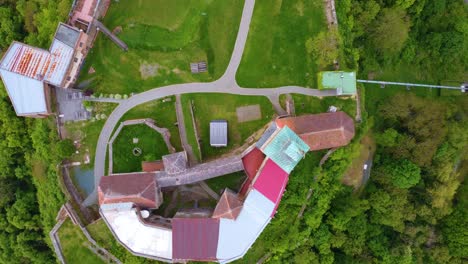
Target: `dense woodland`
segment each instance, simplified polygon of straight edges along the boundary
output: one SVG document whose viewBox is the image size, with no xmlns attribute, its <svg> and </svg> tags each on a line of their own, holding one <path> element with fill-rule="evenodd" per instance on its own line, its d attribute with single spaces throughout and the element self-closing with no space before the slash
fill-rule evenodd
<svg viewBox="0 0 468 264">
<path fill-rule="evenodd" d="M 55 259 L 48 233 L 55 224 L 55 217 L 60 207 L 64 203 L 65 199 L 59 184 L 57 168 L 62 159 L 70 154 L 70 142 L 59 142 L 54 120 L 50 119 L 37 120 L 17 117 L 4 89 L 2 84 L 0 84 L 0 221 L 0 263 L 54 263 Z M 29 44 L 47 48 L 56 29 L 58 21 L 63 21 L 68 14 L 72 1 L 14 0 L 0 0 L 0 50 L 4 51 L 13 40 L 23 41 Z"/>
<path fill-rule="evenodd" d="M 261 246 L 273 254 L 269 261 L 276 263 L 460 263 L 468 260 L 467 210 L 468 187 L 466 183 L 468 135 L 468 101 L 466 96 L 425 98 L 406 93 L 394 96 L 377 106 L 375 112 L 365 113 L 352 144 L 335 152 L 322 168 L 318 168 L 317 155 L 311 152 L 291 175 L 287 191 L 276 216 L 249 254 Z M 337 4 L 342 50 L 348 67 L 358 69 L 361 74 L 368 74 L 384 68 L 409 65 L 411 70 L 422 79 L 437 81 L 466 78 L 468 61 L 468 29 L 467 6 L 460 0 L 338 0 Z M 53 119 L 36 120 L 17 117 L 2 87 L 0 97 L 0 263 L 54 263 L 53 255 L 47 234 L 54 224 L 57 211 L 65 199 L 61 191 L 57 174 L 57 164 L 70 153 L 69 144 L 58 141 Z M 59 21 L 67 16 L 72 1 L 32 0 L 0 0 L 0 47 L 3 51 L 14 40 L 24 41 L 30 44 L 47 47 Z M 357 191 L 342 184 L 340 179 L 358 152 L 360 138 L 370 134 L 376 139 L 377 147 L 371 178 L 365 187 Z M 309 186 L 314 190 L 303 217 L 296 221 L 296 216 L 304 201 Z"/>
</svg>

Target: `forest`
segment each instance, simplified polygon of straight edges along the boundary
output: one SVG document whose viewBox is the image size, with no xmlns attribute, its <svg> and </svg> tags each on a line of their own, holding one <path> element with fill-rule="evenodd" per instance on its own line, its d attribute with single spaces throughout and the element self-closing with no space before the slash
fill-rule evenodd
<svg viewBox="0 0 468 264">
<path fill-rule="evenodd" d="M 248 254 L 254 254 L 259 247 L 271 253 L 270 263 L 465 263 L 468 259 L 468 187 L 465 178 L 468 171 L 468 101 L 466 95 L 423 97 L 407 92 L 394 95 L 375 104 L 371 111 L 364 109 L 363 119 L 351 144 L 336 151 L 322 167 L 318 167 L 316 154 L 309 154 L 291 175 L 285 195 L 274 219 Z M 360 76 L 368 76 L 396 68 L 409 69 L 406 73 L 428 82 L 444 83 L 453 80 L 466 80 L 468 61 L 468 7 L 462 0 L 336 0 L 342 51 L 348 68 L 357 70 Z M 3 87 L 0 87 L 0 263 L 55 263 L 48 233 L 55 223 L 56 213 L 65 200 L 60 185 L 57 167 L 70 153 L 69 143 L 58 140 L 54 119 L 24 119 L 16 116 Z M 48 46 L 59 21 L 65 21 L 71 5 L 71 0 L 0 0 L 0 50 L 4 51 L 14 39 L 42 47 Z M 377 145 L 371 176 L 366 186 L 356 190 L 341 183 L 341 178 L 358 152 L 360 140 L 367 135 L 372 135 Z M 314 190 L 301 219 L 296 218 L 309 188 Z M 362 100 L 366 102 L 366 92 L 367 87 L 360 87 Z"/>
<path fill-rule="evenodd" d="M 49 236 L 49 232 L 55 224 L 55 218 L 60 207 L 66 201 L 60 185 L 58 176 L 58 166 L 73 150 L 69 141 L 59 141 L 54 119 L 32 119 L 17 117 L 2 84 L 0 83 L 0 221 L 0 263 L 52 263 L 56 262 Z M 14 0 L 0 0 L 0 55 L 15 40 L 46 48 L 49 46 L 58 22 L 63 20 L 67 17 L 72 1 Z"/>
</svg>

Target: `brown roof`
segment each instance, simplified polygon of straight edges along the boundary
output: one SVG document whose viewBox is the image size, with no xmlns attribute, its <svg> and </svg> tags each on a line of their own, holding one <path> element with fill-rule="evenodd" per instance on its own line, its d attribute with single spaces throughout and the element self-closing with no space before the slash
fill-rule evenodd
<svg viewBox="0 0 468 264">
<path fill-rule="evenodd" d="M 173 259 L 178 260 L 212 261 L 216 260 L 216 256 L 218 243 L 219 229 L 219 219 L 207 218 L 173 218 L 172 223 L 172 231 Z"/>
<path fill-rule="evenodd" d="M 296 117 L 290 117 L 277 119 L 276 122 L 279 127 L 287 126 L 297 134 L 299 135 L 302 140 L 309 145 L 312 151 L 317 150 L 333 148 L 347 145 L 354 136 L 355 133 L 353 120 L 345 112 L 332 112 L 330 113 L 326 113 L 307 115 Z"/>
<path fill-rule="evenodd" d="M 162 196 L 157 184 L 154 173 L 130 173 L 128 174 L 121 174 L 102 177 L 98 188 L 99 204 L 105 204 L 131 202 L 142 208 L 158 208 L 162 201 Z"/>
<path fill-rule="evenodd" d="M 234 192 L 226 188 L 223 194 L 217 204 L 214 212 L 212 218 L 223 218 L 235 220 L 238 216 L 243 206 L 242 202 Z"/>
<path fill-rule="evenodd" d="M 164 164 L 162 160 L 159 160 L 155 161 L 143 161 L 142 164 L 142 169 L 144 172 L 148 172 L 163 171 L 164 169 Z"/>
</svg>

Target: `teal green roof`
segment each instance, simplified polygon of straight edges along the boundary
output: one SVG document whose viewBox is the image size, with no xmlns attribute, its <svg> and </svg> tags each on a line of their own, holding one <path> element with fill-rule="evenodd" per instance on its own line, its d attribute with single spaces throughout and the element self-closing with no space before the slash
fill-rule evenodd
<svg viewBox="0 0 468 264">
<path fill-rule="evenodd" d="M 286 126 L 281 129 L 267 145 L 263 150 L 264 154 L 273 161 L 285 171 L 289 174 L 299 162 L 305 155 L 309 150 L 309 146 L 287 126 Z"/>
<path fill-rule="evenodd" d="M 319 84 L 318 82 L 319 89 L 337 89 L 339 95 L 343 94 L 344 95 L 351 95 L 356 94 L 356 72 L 332 71 L 326 71 L 324 72 L 320 72 L 318 78 Z"/>
</svg>

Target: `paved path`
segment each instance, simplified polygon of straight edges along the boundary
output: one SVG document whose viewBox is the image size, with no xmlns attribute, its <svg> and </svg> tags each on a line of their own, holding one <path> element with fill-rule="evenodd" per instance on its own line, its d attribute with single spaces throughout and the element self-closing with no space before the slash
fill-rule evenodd
<svg viewBox="0 0 468 264">
<path fill-rule="evenodd" d="M 113 42 L 125 51 L 128 51 L 128 46 L 120 39 L 107 28 L 104 24 L 97 20 L 94 20 L 93 22 L 96 27 L 104 34 L 110 38 Z"/>
<path fill-rule="evenodd" d="M 188 142 L 184 117 L 183 109 L 181 101 L 181 97 L 180 95 L 176 95 L 176 112 L 180 137 L 182 146 L 187 153 L 189 160 L 191 166 L 192 166 L 198 163 L 197 159 L 194 154 L 192 147 Z"/>
<path fill-rule="evenodd" d="M 101 131 L 96 148 L 95 162 L 94 164 L 95 186 L 98 186 L 101 178 L 105 172 L 105 163 L 107 147 L 107 143 L 115 126 L 123 115 L 132 108 L 141 104 L 168 96 L 195 93 L 223 93 L 240 95 L 261 96 L 278 96 L 282 94 L 294 93 L 312 96 L 336 96 L 336 92 L 332 90 L 320 90 L 307 88 L 296 86 L 287 86 L 276 88 L 241 88 L 234 79 L 241 60 L 248 34 L 251 20 L 255 3 L 255 0 L 246 0 L 244 6 L 239 30 L 233 52 L 227 70 L 221 78 L 213 82 L 207 83 L 197 83 L 177 84 L 153 89 L 133 96 L 126 100 L 122 101 L 116 109 L 110 115 Z M 86 199 L 85 204 L 91 205 L 97 202 L 97 198 L 96 188 L 91 195 Z"/>
</svg>

